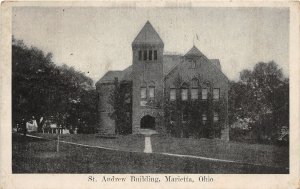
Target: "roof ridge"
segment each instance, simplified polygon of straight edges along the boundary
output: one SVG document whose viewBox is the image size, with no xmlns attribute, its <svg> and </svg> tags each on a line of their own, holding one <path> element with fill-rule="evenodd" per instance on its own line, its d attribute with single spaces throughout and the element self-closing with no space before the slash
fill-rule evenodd
<svg viewBox="0 0 300 189">
<path fill-rule="evenodd" d="M 153 43 L 158 44 L 163 44 L 163 42 L 159 35 L 152 25 L 148 20 L 143 27 L 139 32 L 132 43 L 133 44 Z"/>
</svg>

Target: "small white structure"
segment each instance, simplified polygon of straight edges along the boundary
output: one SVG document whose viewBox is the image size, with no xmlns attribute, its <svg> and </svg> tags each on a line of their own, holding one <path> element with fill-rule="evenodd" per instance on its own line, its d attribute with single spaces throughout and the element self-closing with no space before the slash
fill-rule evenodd
<svg viewBox="0 0 300 189">
<path fill-rule="evenodd" d="M 37 131 L 37 127 L 38 128 L 36 120 L 31 120 L 33 121 L 26 122 L 27 133 L 28 132 L 32 132 Z"/>
<path fill-rule="evenodd" d="M 70 134 L 69 130 L 67 129 L 63 129 L 62 132 L 62 134 Z"/>
</svg>

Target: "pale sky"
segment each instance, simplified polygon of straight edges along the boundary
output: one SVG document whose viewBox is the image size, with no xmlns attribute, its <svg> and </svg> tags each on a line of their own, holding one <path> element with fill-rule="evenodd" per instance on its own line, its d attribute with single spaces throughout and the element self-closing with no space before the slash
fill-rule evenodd
<svg viewBox="0 0 300 189">
<path fill-rule="evenodd" d="M 109 70 L 122 70 L 132 64 L 132 54 L 131 43 L 148 19 L 165 43 L 165 52 L 184 54 L 193 46 L 193 38 L 198 34 L 199 40 L 195 40 L 195 46 L 210 59 L 219 59 L 224 73 L 229 79 L 238 80 L 240 71 L 246 68 L 251 70 L 258 61 L 267 62 L 273 60 L 283 69 L 284 74 L 288 77 L 289 53 L 289 10 L 285 8 L 101 8 L 97 7 L 75 8 L 67 7 L 63 8 L 19 7 L 13 9 L 13 35 L 18 39 L 22 39 L 28 45 L 35 46 L 47 52 L 52 52 L 54 62 L 59 65 L 66 64 L 84 73 L 96 82 Z"/>
</svg>

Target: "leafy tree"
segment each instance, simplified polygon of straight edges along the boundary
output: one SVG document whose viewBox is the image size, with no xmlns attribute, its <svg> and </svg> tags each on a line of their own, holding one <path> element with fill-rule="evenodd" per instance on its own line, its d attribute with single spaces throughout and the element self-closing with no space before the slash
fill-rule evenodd
<svg viewBox="0 0 300 189">
<path fill-rule="evenodd" d="M 283 77 L 282 71 L 275 62 L 272 61 L 267 63 L 260 62 L 251 70 L 243 70 L 240 74 L 240 80 L 237 82 L 231 82 L 231 88 L 229 94 L 229 115 L 231 124 L 240 119 L 248 118 L 254 123 L 253 127 L 256 127 L 259 137 L 263 137 L 263 135 L 269 135 L 269 137 L 275 136 L 279 126 L 288 126 L 289 108 L 289 80 Z"/>
<path fill-rule="evenodd" d="M 119 82 L 117 77 L 116 79 L 115 77 L 114 84 L 114 89 L 111 94 L 109 98 L 109 102 L 112 106 L 113 107 L 113 111 L 111 115 L 111 118 L 115 120 L 116 129 L 115 132 L 119 134 L 131 134 L 132 132 L 132 82 L 124 81 Z"/>
<path fill-rule="evenodd" d="M 42 51 L 35 47 L 28 47 L 21 41 L 13 38 L 12 45 L 12 97 L 13 119 L 13 123 L 21 123 L 25 124 L 29 119 L 37 119 L 38 129 L 40 132 L 43 125 L 47 119 L 53 118 L 57 124 L 68 125 L 68 121 L 77 118 L 81 119 L 90 125 L 95 122 L 96 116 L 94 115 L 96 111 L 94 97 L 96 93 L 93 88 L 93 83 L 91 79 L 87 77 L 82 73 L 74 70 L 74 68 L 65 65 L 61 66 L 58 66 L 53 63 L 51 53 L 46 54 Z"/>
</svg>

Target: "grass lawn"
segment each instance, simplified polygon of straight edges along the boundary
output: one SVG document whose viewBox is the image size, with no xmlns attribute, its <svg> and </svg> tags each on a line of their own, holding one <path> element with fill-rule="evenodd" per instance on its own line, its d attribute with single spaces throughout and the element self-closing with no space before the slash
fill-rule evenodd
<svg viewBox="0 0 300 189">
<path fill-rule="evenodd" d="M 127 151 L 138 152 L 143 152 L 144 148 L 144 136 L 140 135 L 132 135 L 124 136 L 120 135 L 116 138 L 102 138 L 95 134 L 79 134 L 75 135 L 71 134 L 73 135 L 60 135 L 60 139 L 66 141 L 73 142 L 90 145 L 94 146 L 98 146 L 116 149 Z M 56 140 L 57 136 L 56 134 L 36 133 L 32 135 L 38 136 L 49 139 Z"/>
<path fill-rule="evenodd" d="M 288 173 L 288 170 L 280 168 L 242 164 L 219 162 L 189 158 L 183 158 L 167 156 L 159 154 L 148 154 L 132 152 L 126 152 L 110 150 L 106 150 L 86 147 L 71 145 L 72 144 L 61 143 L 60 148 L 60 154 L 56 153 L 56 145 L 55 141 L 46 140 L 26 137 L 26 139 L 22 136 L 13 134 L 12 159 L 12 167 L 13 173 L 229 173 L 233 174 L 238 173 Z M 155 143 L 159 141 L 153 137 L 153 142 Z M 103 140 L 114 140 L 112 139 L 100 139 Z"/>
<path fill-rule="evenodd" d="M 202 156 L 212 158 L 230 160 L 247 163 L 254 164 L 260 164 L 268 166 L 279 167 L 289 167 L 289 148 L 286 146 L 264 145 L 262 144 L 250 144 L 234 142 L 225 142 L 221 140 L 215 139 L 216 140 L 208 139 L 198 139 L 176 138 L 166 137 L 152 136 L 152 147 L 155 152 L 163 152 L 179 154 L 185 154 Z"/>
<path fill-rule="evenodd" d="M 226 142 L 216 139 L 202 139 L 180 138 L 164 137 L 157 135 L 153 135 L 151 138 L 153 152 L 160 153 L 169 153 L 200 156 L 211 158 L 223 159 L 253 164 L 260 164 L 273 167 L 281 167 L 285 168 L 289 167 L 289 150 L 287 146 L 281 146 L 257 144 L 250 144 L 234 142 Z M 69 141 L 84 144 L 113 148 L 126 151 L 137 152 L 143 152 L 144 148 L 144 136 L 138 135 L 119 136 L 115 139 L 100 138 L 95 135 L 83 135 L 61 135 L 61 140 Z M 56 134 L 45 134 L 37 133 L 36 135 L 51 139 L 56 139 Z"/>
<path fill-rule="evenodd" d="M 61 143 L 60 148 L 60 153 L 56 153 L 56 142 L 52 141 L 27 137 L 26 140 L 21 136 L 13 134 L 13 143 L 12 165 L 13 173 L 229 173 L 233 174 L 238 173 L 288 173 L 288 169 L 244 164 L 218 162 L 189 158 L 172 157 L 159 154 L 148 154 L 133 152 L 127 152 L 108 150 L 77 146 L 71 144 Z M 138 146 L 142 149 L 143 137 L 137 135 L 131 138 L 126 137 L 125 144 L 117 142 L 121 139 L 100 139 L 96 137 L 98 142 L 106 140 L 118 147 L 117 143 L 124 148 L 132 143 Z M 160 144 L 161 148 L 157 149 L 159 141 L 159 137 L 153 137 L 153 148 L 157 151 L 164 151 L 167 144 Z M 75 140 L 77 136 L 83 141 L 87 136 L 80 136 L 70 135 L 64 139 Z M 172 144 L 167 152 L 177 152 L 175 147 Z M 177 140 L 180 145 L 188 143 L 183 140 Z M 164 138 L 165 142 L 171 142 L 171 138 Z M 142 142 L 135 144 L 134 141 L 141 141 Z M 90 139 L 96 144 L 95 140 Z M 174 145 L 178 144 L 175 141 Z"/>
</svg>

